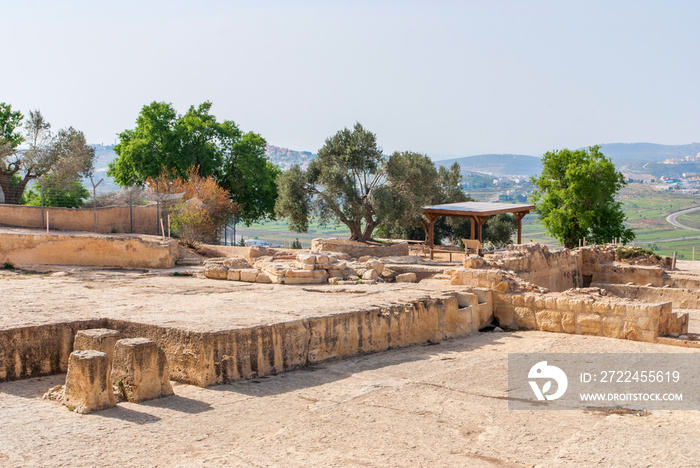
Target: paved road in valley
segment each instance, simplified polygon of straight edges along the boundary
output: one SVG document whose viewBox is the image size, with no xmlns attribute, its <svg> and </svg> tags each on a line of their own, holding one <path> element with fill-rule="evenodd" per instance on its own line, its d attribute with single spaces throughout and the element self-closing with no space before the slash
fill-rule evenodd
<svg viewBox="0 0 700 468">
<path fill-rule="evenodd" d="M 694 211 L 700 210 L 700 207 L 694 207 L 677 212 L 670 215 L 665 220 L 674 226 L 685 229 L 696 231 L 700 231 L 700 229 L 689 227 L 680 223 L 675 219 L 680 215 L 684 215 Z"/>
</svg>

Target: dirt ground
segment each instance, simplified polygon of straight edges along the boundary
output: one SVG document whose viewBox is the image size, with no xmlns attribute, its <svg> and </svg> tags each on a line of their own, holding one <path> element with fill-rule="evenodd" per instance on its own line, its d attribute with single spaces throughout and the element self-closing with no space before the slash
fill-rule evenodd
<svg viewBox="0 0 700 468">
<path fill-rule="evenodd" d="M 476 334 L 455 340 L 351 358 L 270 377 L 205 388 L 174 383 L 175 396 L 138 404 L 121 403 L 117 408 L 83 416 L 40 397 L 50 387 L 62 382 L 63 375 L 0 383 L 0 465 L 9 466 L 482 466 L 514 467 L 525 466 L 653 466 L 694 467 L 700 462 L 700 414 L 696 411 L 671 411 L 621 415 L 595 411 L 510 411 L 506 404 L 508 352 L 694 352 L 688 349 L 604 338 L 534 332 Z"/>
</svg>

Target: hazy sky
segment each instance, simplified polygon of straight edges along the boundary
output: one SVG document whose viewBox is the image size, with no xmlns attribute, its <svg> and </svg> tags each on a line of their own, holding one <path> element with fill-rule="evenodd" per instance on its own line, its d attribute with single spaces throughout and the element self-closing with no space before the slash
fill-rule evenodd
<svg viewBox="0 0 700 468">
<path fill-rule="evenodd" d="M 650 142 L 681 145 L 700 140 L 700 3 L 696 1 L 446 1 L 162 1 L 4 1 L 0 1 L 0 39 L 3 45 L 0 72 L 0 99 L 25 112 L 39 107 L 55 128 L 71 125 L 85 132 L 89 142 L 113 143 L 118 132 L 132 128 L 141 106 L 155 100 L 172 102 L 179 112 L 209 99 L 218 118 L 235 120 L 243 130 L 260 132 L 270 144 L 315 152 L 329 135 L 358 121 L 376 133 L 384 151 L 413 150 L 439 157 L 485 153 L 520 153 L 538 155 L 550 149 L 614 142 Z"/>
</svg>

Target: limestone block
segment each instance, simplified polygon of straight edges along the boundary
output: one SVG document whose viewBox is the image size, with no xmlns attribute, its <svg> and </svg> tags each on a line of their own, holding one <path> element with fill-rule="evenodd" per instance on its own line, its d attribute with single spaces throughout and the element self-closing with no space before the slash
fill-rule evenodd
<svg viewBox="0 0 700 468">
<path fill-rule="evenodd" d="M 252 268 L 249 262 L 243 258 L 235 257 L 230 257 L 223 260 L 223 265 L 231 269 L 237 269 Z"/>
<path fill-rule="evenodd" d="M 379 279 L 379 275 L 377 271 L 373 269 L 369 269 L 362 275 L 362 279 L 365 280 L 371 281 L 375 281 Z M 415 273 L 414 276 L 415 278 Z"/>
<path fill-rule="evenodd" d="M 601 332 L 601 328 L 602 320 L 600 316 L 601 315 L 593 314 L 582 313 L 577 315 L 576 320 L 577 326 L 581 333 L 588 334 L 592 334 L 599 335 Z"/>
<path fill-rule="evenodd" d="M 562 332 L 561 319 L 561 312 L 556 310 L 548 309 L 543 310 L 539 310 L 535 312 L 537 327 L 539 330 L 557 332 Z"/>
<path fill-rule="evenodd" d="M 360 268 L 355 270 L 356 275 L 360 277 L 364 277 L 364 276 L 367 271 L 367 270 L 363 268 Z"/>
<path fill-rule="evenodd" d="M 240 272 L 240 281 L 249 282 L 255 282 L 259 273 L 259 270 L 255 269 L 241 269 Z"/>
<path fill-rule="evenodd" d="M 574 313 L 582 312 L 584 307 L 584 303 L 580 300 L 576 298 L 569 298 L 567 311 L 576 312 Z"/>
<path fill-rule="evenodd" d="M 315 269 L 317 264 L 313 263 L 304 263 L 296 261 L 294 265 L 294 268 L 300 270 L 308 270 L 310 271 Z"/>
<path fill-rule="evenodd" d="M 220 264 L 207 264 L 204 268 L 204 273 L 205 277 L 212 279 L 227 279 L 228 267 Z"/>
<path fill-rule="evenodd" d="M 312 272 L 312 277 L 315 279 L 320 280 L 324 280 L 328 278 L 328 274 L 326 270 L 315 270 L 313 271 Z"/>
<path fill-rule="evenodd" d="M 495 284 L 494 289 L 499 292 L 504 293 L 508 292 L 509 288 L 509 283 L 505 281 L 500 281 Z"/>
<path fill-rule="evenodd" d="M 329 271 L 328 272 L 329 278 L 341 278 L 344 276 L 342 272 L 338 270 L 331 270 Z"/>
<path fill-rule="evenodd" d="M 366 255 L 365 255 L 358 258 L 358 262 L 366 262 L 370 260 L 371 258 L 370 256 Z"/>
<path fill-rule="evenodd" d="M 531 330 L 537 330 L 537 324 L 534 311 L 531 309 L 523 307 L 514 307 L 514 315 L 515 321 L 518 327 Z"/>
<path fill-rule="evenodd" d="M 110 378 L 110 366 L 107 354 L 96 350 L 78 350 L 70 354 L 63 397 L 61 402 L 68 407 L 73 407 L 77 413 L 86 413 L 116 406 L 116 401 Z"/>
<path fill-rule="evenodd" d="M 407 273 L 405 273 L 397 275 L 395 279 L 397 283 L 415 283 L 417 280 L 416 274 L 411 272 Z"/>
<path fill-rule="evenodd" d="M 624 338 L 631 340 L 639 341 L 640 337 L 640 330 L 636 323 L 632 321 L 626 320 L 624 323 L 622 333 Z"/>
<path fill-rule="evenodd" d="M 562 312 L 561 319 L 562 331 L 566 333 L 575 333 L 575 314 L 572 312 Z"/>
<path fill-rule="evenodd" d="M 523 295 L 519 294 L 515 294 L 509 296 L 513 305 L 516 306 L 521 307 L 525 305 L 525 299 Z"/>
<path fill-rule="evenodd" d="M 270 283 L 272 282 L 271 278 L 267 273 L 263 272 L 259 272 L 256 278 L 256 282 L 259 283 Z"/>
<path fill-rule="evenodd" d="M 483 266 L 485 262 L 483 258 L 477 255 L 470 255 L 464 259 L 463 264 L 465 268 L 473 269 L 477 269 Z"/>
<path fill-rule="evenodd" d="M 368 269 L 372 269 L 376 271 L 378 275 L 381 274 L 384 268 L 384 264 L 381 262 L 377 260 L 371 260 L 366 262 L 366 268 Z"/>
<path fill-rule="evenodd" d="M 112 362 L 115 343 L 121 338 L 121 333 L 116 330 L 100 328 L 98 329 L 93 329 L 81 330 L 77 332 L 74 341 L 73 350 L 94 350 L 102 352 L 106 354 L 110 363 Z"/>
<path fill-rule="evenodd" d="M 596 301 L 593 305 L 592 307 L 592 311 L 598 314 L 602 314 L 603 315 L 608 313 L 612 310 L 611 309 L 612 304 L 605 302 L 600 301 Z"/>
<path fill-rule="evenodd" d="M 294 269 L 295 270 L 290 270 L 286 272 L 286 277 L 295 278 L 313 278 L 314 276 L 314 270 L 310 270 Z"/>
<path fill-rule="evenodd" d="M 544 299 L 545 308 L 550 309 L 556 309 L 557 305 L 557 298 L 552 296 L 546 296 Z"/>
<path fill-rule="evenodd" d="M 240 279 L 240 270 L 236 269 L 229 269 L 227 275 L 227 279 L 233 281 L 239 281 Z"/>
<path fill-rule="evenodd" d="M 316 258 L 316 262 L 317 266 L 326 265 L 328 265 L 330 262 L 329 257 L 326 255 L 317 255 Z"/>
<path fill-rule="evenodd" d="M 137 402 L 174 394 L 169 379 L 169 370 L 165 354 L 152 340 L 144 338 L 120 339 L 115 346 L 114 361 L 111 373 L 111 380 L 123 393 L 128 402 Z"/>
<path fill-rule="evenodd" d="M 602 332 L 603 336 L 615 338 L 623 338 L 622 326 L 623 328 L 623 321 L 621 318 L 614 316 L 603 317 L 602 326 Z"/>
<path fill-rule="evenodd" d="M 316 263 L 316 255 L 310 254 L 298 254 L 296 258 L 297 262 L 303 264 L 310 264 L 312 265 Z"/>
<path fill-rule="evenodd" d="M 328 283 L 331 285 L 335 285 L 338 284 L 339 281 L 341 281 L 341 278 L 339 277 L 332 277 L 328 279 Z"/>
</svg>

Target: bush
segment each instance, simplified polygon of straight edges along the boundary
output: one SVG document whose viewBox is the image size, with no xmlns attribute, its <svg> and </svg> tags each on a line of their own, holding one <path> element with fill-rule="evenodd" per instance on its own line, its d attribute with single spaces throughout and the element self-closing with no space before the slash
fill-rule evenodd
<svg viewBox="0 0 700 468">
<path fill-rule="evenodd" d="M 616 259 L 625 259 L 636 258 L 642 256 L 652 256 L 659 260 L 662 258 L 653 252 L 653 250 L 636 247 L 635 248 L 629 247 L 619 247 L 616 251 Z"/>
<path fill-rule="evenodd" d="M 166 176 L 148 180 L 149 191 L 161 194 L 183 194 L 181 201 L 173 206 L 163 208 L 170 212 L 171 222 L 176 235 L 181 238 L 182 242 L 189 245 L 199 242 L 218 243 L 221 232 L 228 223 L 239 211 L 238 205 L 230 201 L 230 193 L 218 185 L 212 177 L 204 178 L 198 175 L 198 168 L 193 166 L 189 171 L 186 179 L 171 179 Z"/>
<path fill-rule="evenodd" d="M 291 244 L 291 249 L 302 249 L 302 247 L 301 243 L 297 237 Z"/>
</svg>

